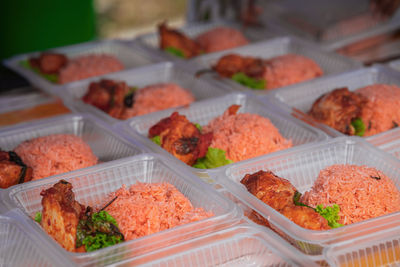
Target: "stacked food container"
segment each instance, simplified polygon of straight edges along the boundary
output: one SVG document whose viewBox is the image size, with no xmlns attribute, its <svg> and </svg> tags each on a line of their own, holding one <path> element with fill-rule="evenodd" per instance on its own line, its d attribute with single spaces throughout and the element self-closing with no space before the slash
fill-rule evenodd
<svg viewBox="0 0 400 267">
<path fill-rule="evenodd" d="M 379 266 L 400 264 L 400 211 L 329 230 L 312 230 L 301 227 L 249 192 L 241 181 L 246 175 L 262 171 L 272 171 L 275 175 L 285 178 L 302 194 L 311 189 L 321 170 L 336 164 L 367 166 L 380 170 L 392 180 L 396 188 L 400 191 L 400 145 L 400 127 L 366 138 L 348 136 L 312 118 L 307 114 L 316 99 L 335 88 L 346 87 L 351 91 L 371 84 L 382 83 L 400 85 L 399 63 L 394 61 L 386 66 L 379 64 L 364 68 L 361 62 L 331 51 L 341 45 L 331 41 L 323 43 L 310 41 L 287 28 L 273 31 L 257 28 L 244 28 L 232 22 L 190 25 L 180 30 L 191 38 L 217 26 L 229 26 L 241 31 L 251 43 L 237 48 L 198 56 L 189 60 L 176 57 L 158 48 L 159 38 L 157 33 L 148 34 L 129 41 L 101 41 L 59 48 L 53 51 L 72 57 L 89 54 L 111 54 L 123 63 L 125 70 L 63 84 L 52 82 L 22 64 L 39 53 L 20 55 L 6 60 L 5 65 L 27 78 L 34 86 L 46 92 L 16 97 L 9 101 L 0 101 L 0 113 L 9 115 L 29 101 L 31 106 L 38 106 L 56 99 L 66 107 L 69 113 L 15 124 L 0 128 L 0 148 L 5 151 L 11 151 L 24 141 L 53 134 L 71 134 L 79 137 L 88 145 L 98 159 L 97 165 L 15 185 L 0 191 L 0 234 L 0 266 L 11 266 L 214 266 Z M 43 230 L 42 225 L 34 220 L 36 214 L 42 211 L 44 192 L 60 181 L 71 184 L 77 201 L 82 204 L 95 207 L 122 187 L 150 183 L 167 183 L 173 186 L 196 208 L 201 208 L 213 215 L 208 217 L 90 252 L 69 252 Z M 204 126 L 228 111 L 235 113 L 249 113 L 269 119 L 285 140 L 292 145 L 288 148 L 210 169 L 200 169 L 186 164 L 149 138 L 149 129 L 162 120 L 178 112 L 192 122 Z M 170 108 L 122 120 L 82 100 L 91 84 L 102 80 L 124 81 L 130 86 L 142 88 L 152 84 L 176 83 L 191 93 L 195 101 L 189 105 Z M 229 54 L 268 59 L 289 54 L 296 54 L 310 58 L 320 66 L 324 75 L 311 80 L 272 90 L 253 90 L 228 78 L 219 76 L 214 68 L 218 60 Z M 269 19 L 267 25 L 287 25 L 278 21 L 287 17 L 280 7 L 275 7 L 279 15 Z M 263 224 L 254 223 L 254 214 Z M 346 44 L 350 41 L 343 38 L 339 41 Z M 384 29 L 397 25 L 395 21 Z"/>
</svg>

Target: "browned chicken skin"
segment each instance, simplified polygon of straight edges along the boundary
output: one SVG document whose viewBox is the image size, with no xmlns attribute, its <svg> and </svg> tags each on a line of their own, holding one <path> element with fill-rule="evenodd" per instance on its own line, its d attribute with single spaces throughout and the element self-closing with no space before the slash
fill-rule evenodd
<svg viewBox="0 0 400 267">
<path fill-rule="evenodd" d="M 211 142 L 212 138 L 212 133 L 205 134 L 201 134 L 197 127 L 187 119 L 184 115 L 175 112 L 169 117 L 163 119 L 149 129 L 149 137 L 160 136 L 161 142 L 161 147 L 163 148 L 182 161 L 189 165 L 193 165 L 198 158 L 204 157 Z"/>
<path fill-rule="evenodd" d="M 93 105 L 107 113 L 111 116 L 115 118 L 120 119 L 125 110 L 132 107 L 134 99 L 134 93 L 131 89 L 125 82 L 104 79 L 98 82 L 92 82 L 89 86 L 88 92 L 84 95 L 82 99 L 85 103 Z"/>
<path fill-rule="evenodd" d="M 42 200 L 42 208 L 43 206 L 41 224 L 44 230 L 64 248 L 69 251 L 74 252 L 76 248 L 76 233 L 80 217 L 84 215 L 85 207 L 77 202 L 74 195 L 71 184 L 63 180 L 61 180 L 52 187 L 41 192 Z"/>
<path fill-rule="evenodd" d="M 246 174 L 241 183 L 246 186 L 247 190 L 256 197 L 282 214 L 298 225 L 307 229 L 316 230 L 326 230 L 330 229 L 325 218 L 311 208 L 302 206 L 296 206 L 293 199 L 296 191 L 296 188 L 287 180 L 279 177 L 270 171 L 262 171 L 262 170 L 252 174 Z M 262 223 L 269 227 L 268 221 L 261 216 L 255 213 L 253 213 L 251 218 L 257 223 Z"/>
<path fill-rule="evenodd" d="M 21 183 L 30 181 L 32 178 L 32 168 L 25 165 L 15 152 L 0 151 L 0 188 L 7 188 L 14 185 Z"/>
<path fill-rule="evenodd" d="M 166 23 L 163 23 L 158 26 L 160 38 L 160 48 L 164 50 L 165 49 L 171 47 L 178 49 L 183 52 L 185 58 L 189 58 L 194 57 L 202 53 L 202 49 L 200 45 L 193 40 L 189 38 L 182 33 L 176 30 L 167 27 Z"/>
<path fill-rule="evenodd" d="M 220 76 L 230 78 L 235 74 L 239 72 L 245 73 L 247 75 L 254 78 L 261 78 L 264 71 L 265 63 L 267 62 L 259 58 L 241 56 L 236 54 L 229 54 L 220 58 L 216 64 L 213 68 Z"/>
<path fill-rule="evenodd" d="M 351 123 L 353 119 L 360 118 L 362 110 L 367 104 L 368 100 L 360 94 L 348 90 L 348 88 L 338 88 L 319 97 L 313 104 L 309 113 L 313 118 L 345 134 L 351 135 L 355 135 L 355 130 Z"/>
<path fill-rule="evenodd" d="M 56 74 L 67 64 L 68 60 L 68 59 L 65 55 L 56 53 L 52 53 L 46 52 L 47 53 L 43 53 L 37 58 L 31 58 L 30 57 L 29 62 L 32 67 L 36 67 L 39 68 L 42 73 L 49 74 Z"/>
</svg>

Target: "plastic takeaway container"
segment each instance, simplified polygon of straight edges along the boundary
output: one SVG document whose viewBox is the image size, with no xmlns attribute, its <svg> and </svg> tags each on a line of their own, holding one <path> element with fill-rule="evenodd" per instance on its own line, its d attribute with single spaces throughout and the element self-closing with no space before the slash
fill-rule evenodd
<svg viewBox="0 0 400 267">
<path fill-rule="evenodd" d="M 29 223 L 34 226 L 36 234 L 52 242 L 52 246 L 56 247 L 58 251 L 80 265 L 106 265 L 128 259 L 185 241 L 203 235 L 229 227 L 238 222 L 243 216 L 241 210 L 230 201 L 206 184 L 200 181 L 191 173 L 181 169 L 172 162 L 153 154 L 142 154 L 136 156 L 101 164 L 69 173 L 35 181 L 6 189 L 1 194 L 2 200 L 8 208 L 21 210 Z M 160 183 L 165 182 L 174 185 L 196 208 L 200 207 L 207 211 L 211 211 L 214 215 L 208 218 L 176 227 L 95 251 L 83 253 L 69 252 L 65 250 L 47 235 L 37 223 L 32 220 L 28 220 L 28 217 L 32 218 L 41 208 L 41 200 L 40 191 L 50 187 L 62 178 L 72 184 L 76 200 L 82 204 L 90 206 L 103 205 L 108 195 L 125 185 L 129 187 L 136 183 Z"/>
<path fill-rule="evenodd" d="M 213 29 L 217 27 L 229 27 L 241 31 L 244 35 L 250 42 L 259 41 L 263 39 L 267 39 L 271 38 L 276 35 L 270 32 L 266 31 L 261 32 L 257 30 L 250 28 L 244 28 L 240 24 L 232 22 L 224 21 L 217 22 L 205 23 L 200 23 L 190 24 L 185 26 L 178 30 L 185 34 L 190 38 L 194 38 L 201 34 Z M 154 58 L 158 60 L 162 59 L 167 60 L 175 60 L 182 61 L 184 60 L 167 52 L 163 51 L 159 48 L 160 37 L 159 37 L 158 28 L 156 32 L 141 35 L 136 38 L 132 43 L 136 43 L 143 49 L 153 56 Z M 168 26 L 172 28 L 172 26 Z"/>
<path fill-rule="evenodd" d="M 266 204 L 248 192 L 245 186 L 239 183 L 246 174 L 254 173 L 260 170 L 270 170 L 277 175 L 290 181 L 300 193 L 310 190 L 322 169 L 335 164 L 341 164 L 364 165 L 378 169 L 392 179 L 398 189 L 400 189 L 400 175 L 398 171 L 400 163 L 396 158 L 374 147 L 360 137 L 341 137 L 288 150 L 242 162 L 235 163 L 227 167 L 225 172 L 216 178 L 217 182 L 241 201 L 268 220 L 272 228 L 296 247 L 308 255 L 321 255 L 323 249 L 337 243 L 346 241 L 372 233 L 381 231 L 399 225 L 400 212 L 393 213 L 326 231 L 316 231 L 303 228 L 294 223 Z"/>
<path fill-rule="evenodd" d="M 389 153 L 393 155 L 397 158 L 400 159 L 400 128 L 395 128 L 397 129 L 390 130 L 390 131 L 375 135 L 376 136 L 368 137 L 366 140 L 378 147 L 384 151 Z"/>
<path fill-rule="evenodd" d="M 394 267 L 400 265 L 400 227 L 395 227 L 376 234 L 372 234 L 345 242 L 333 245 L 324 252 L 324 254 L 331 266 L 346 266 L 350 267 L 363 266 L 369 267 L 378 266 L 390 266 Z"/>
<path fill-rule="evenodd" d="M 360 69 L 341 74 L 319 79 L 306 84 L 293 86 L 281 89 L 267 96 L 265 99 L 281 106 L 285 113 L 289 113 L 293 116 L 298 118 L 322 130 L 332 136 L 342 136 L 343 134 L 324 124 L 317 122 L 307 114 L 311 108 L 313 103 L 322 95 L 338 88 L 347 87 L 350 91 L 354 91 L 358 89 L 366 86 L 380 83 L 400 85 L 400 76 L 394 71 L 381 65 L 377 65 L 372 67 Z"/>
<path fill-rule="evenodd" d="M 85 103 L 81 99 L 87 92 L 91 82 L 97 82 L 103 79 L 109 79 L 121 81 L 125 81 L 130 86 L 134 86 L 140 88 L 150 85 L 160 83 L 175 83 L 194 95 L 195 101 L 217 96 L 225 95 L 225 90 L 219 86 L 211 82 L 205 81 L 201 78 L 197 78 L 191 73 L 171 62 L 165 62 L 157 64 L 111 74 L 108 75 L 101 78 L 98 77 L 77 82 L 66 85 L 62 90 L 65 99 L 72 104 L 79 110 L 90 113 L 112 124 L 121 121 L 110 116 L 106 113 L 94 106 Z"/>
<path fill-rule="evenodd" d="M 400 71 L 400 59 L 396 59 L 398 60 L 394 60 L 388 63 L 388 66 L 398 71 Z"/>
<path fill-rule="evenodd" d="M 287 54 L 296 54 L 305 56 L 315 61 L 320 66 L 324 73 L 324 76 L 348 71 L 360 67 L 361 65 L 349 58 L 324 50 L 320 47 L 310 42 L 294 37 L 279 37 L 269 40 L 256 43 L 242 47 L 232 49 L 225 51 L 202 56 L 188 61 L 187 63 L 193 65 L 196 71 L 210 69 L 216 64 L 221 57 L 230 54 L 238 54 L 242 56 L 247 56 L 256 57 L 264 59 L 268 59 Z M 223 82 L 234 90 L 246 90 L 258 94 L 266 94 L 280 89 L 279 88 L 272 90 L 253 90 L 238 83 L 230 79 L 221 77 L 215 72 L 211 73 L 203 73 L 205 77 Z"/>
<path fill-rule="evenodd" d="M 22 219 L 18 212 L 9 212 L 0 216 L 0 266 L 43 266 L 47 267 L 56 266 L 72 266 L 74 263 L 65 257 L 55 249 L 46 244 L 45 242 L 38 246 L 38 242 L 43 241 L 35 235 L 32 227 Z"/>
<path fill-rule="evenodd" d="M 89 145 L 94 154 L 98 157 L 100 163 L 114 160 L 142 153 L 147 150 L 139 144 L 129 141 L 122 136 L 115 132 L 105 124 L 99 121 L 88 114 L 70 114 L 26 123 L 14 126 L 2 128 L 0 135 L 0 146 L 3 150 L 8 151 L 12 150 L 21 143 L 27 140 L 43 136 L 54 134 L 72 134 L 82 138 L 85 143 Z"/>
<path fill-rule="evenodd" d="M 123 64 L 125 69 L 133 68 L 149 64 L 153 62 L 148 55 L 139 49 L 135 49 L 135 46 L 126 46 L 121 41 L 115 40 L 105 40 L 101 41 L 97 41 L 51 49 L 52 52 L 61 53 L 72 59 L 75 57 L 92 54 L 107 54 L 115 57 Z M 32 70 L 20 65 L 30 58 L 39 56 L 40 52 L 33 52 L 12 57 L 4 61 L 5 66 L 15 71 L 27 79 L 32 84 L 40 89 L 52 94 L 57 94 L 57 90 L 61 89 L 62 85 L 51 82 Z"/>
<path fill-rule="evenodd" d="M 266 266 L 270 267 L 287 266 L 318 266 L 317 264 L 295 249 L 274 233 L 253 225 L 242 224 L 222 231 L 216 232 L 169 247 L 162 249 L 151 255 L 144 255 L 140 258 L 127 260 L 116 264 L 116 266 L 130 266 L 135 265 L 159 267 L 166 266 L 172 267 L 183 266 Z M 160 258 L 154 261 L 151 261 L 151 257 L 155 257 Z M 150 260 L 150 262 L 145 261 Z"/>
<path fill-rule="evenodd" d="M 175 111 L 186 116 L 188 120 L 194 123 L 198 123 L 202 126 L 206 125 L 213 119 L 223 114 L 227 108 L 233 105 L 240 105 L 239 113 L 248 113 L 257 114 L 267 118 L 276 126 L 283 137 L 292 140 L 293 146 L 297 146 L 308 143 L 317 142 L 328 138 L 324 133 L 300 121 L 293 118 L 282 116 L 264 106 L 254 97 L 241 93 L 232 93 L 228 95 L 220 97 L 197 102 L 185 108 L 172 109 L 131 119 L 125 122 L 116 125 L 116 129 L 131 135 L 134 139 L 139 141 L 153 151 L 172 159 L 184 167 L 187 168 L 201 177 L 211 182 L 210 178 L 211 174 L 218 172 L 222 167 L 207 170 L 194 168 L 187 165 L 176 158 L 158 145 L 154 143 L 147 137 L 149 128 L 162 119 L 169 116 Z"/>
</svg>

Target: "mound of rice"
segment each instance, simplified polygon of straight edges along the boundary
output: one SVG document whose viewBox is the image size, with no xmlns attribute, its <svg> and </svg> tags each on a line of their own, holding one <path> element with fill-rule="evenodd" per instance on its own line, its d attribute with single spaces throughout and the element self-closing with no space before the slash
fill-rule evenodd
<svg viewBox="0 0 400 267">
<path fill-rule="evenodd" d="M 235 162 L 255 157 L 280 150 L 286 149 L 292 147 L 292 141 L 286 139 L 280 134 L 278 130 L 271 122 L 268 118 L 265 118 L 256 114 L 242 113 L 231 115 L 229 113 L 229 109 L 221 116 L 216 118 L 203 128 L 204 133 L 213 132 L 213 138 L 210 147 L 214 148 L 218 148 L 226 151 L 226 157 Z"/>
<path fill-rule="evenodd" d="M 395 85 L 379 84 L 376 84 L 368 86 L 355 90 L 360 94 L 365 96 L 369 101 L 368 105 L 362 108 L 362 117 L 364 122 L 366 122 L 366 130 L 364 136 L 370 136 L 391 129 L 400 125 L 400 87 Z"/>
<path fill-rule="evenodd" d="M 312 79 L 323 75 L 323 71 L 316 62 L 311 59 L 301 55 L 291 54 L 288 54 L 276 57 L 275 57 L 265 61 L 266 65 L 263 77 L 267 82 L 266 89 L 273 89 L 294 84 Z"/>
<path fill-rule="evenodd" d="M 245 36 L 239 31 L 235 29 L 227 27 L 217 27 L 213 29 L 197 36 L 196 40 L 206 53 L 216 52 L 241 46 L 245 45 L 249 43 Z"/>
<path fill-rule="evenodd" d="M 87 78 L 101 75 L 122 70 L 124 69 L 124 65 L 115 57 L 111 55 L 103 54 L 91 54 L 89 55 L 85 55 L 69 60 L 66 66 L 60 70 L 58 79 L 58 83 L 62 84 Z"/>
<path fill-rule="evenodd" d="M 18 145 L 14 150 L 21 158 L 26 165 L 32 167 L 33 171 L 33 180 L 35 180 L 87 167 L 97 164 L 97 158 L 93 153 L 90 147 L 78 136 L 67 134 L 57 134 L 41 137 L 40 137 L 26 141 Z"/>
<path fill-rule="evenodd" d="M 168 183 L 136 183 L 127 190 L 125 184 L 118 190 L 109 196 L 112 200 L 115 196 L 119 196 L 114 202 L 105 209 L 108 213 L 116 219 L 120 230 L 126 240 L 130 240 L 134 239 L 162 231 L 180 225 L 204 219 L 213 216 L 213 212 L 207 212 L 200 208 L 194 208 L 188 199 L 172 185 Z"/>
<path fill-rule="evenodd" d="M 310 206 L 315 207 L 320 204 L 324 206 L 330 206 L 334 204 L 338 204 L 340 208 L 341 223 L 346 225 L 377 217 L 382 215 L 400 211 L 400 193 L 391 179 L 386 176 L 383 172 L 367 166 L 347 165 L 333 165 L 320 171 L 319 175 L 311 190 L 305 193 L 302 198 L 302 202 Z"/>
<path fill-rule="evenodd" d="M 158 84 L 151 85 L 141 89 L 135 94 L 133 107 L 125 110 L 124 114 L 122 114 L 122 119 L 126 119 L 135 116 L 147 114 L 153 112 L 175 107 L 187 105 L 191 103 L 195 100 L 194 96 L 189 92 L 185 90 L 178 85 L 173 83 L 162 83 Z"/>
</svg>

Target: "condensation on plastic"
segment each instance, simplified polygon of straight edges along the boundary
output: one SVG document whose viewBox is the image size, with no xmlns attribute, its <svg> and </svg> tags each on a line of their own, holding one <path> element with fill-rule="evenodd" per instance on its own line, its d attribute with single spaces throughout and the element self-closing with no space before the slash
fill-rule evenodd
<svg viewBox="0 0 400 267">
<path fill-rule="evenodd" d="M 300 193 L 310 190 L 322 169 L 335 164 L 343 164 L 366 165 L 380 170 L 393 180 L 396 186 L 400 191 L 400 174 L 398 170 L 400 163 L 397 159 L 373 146 L 359 137 L 339 137 L 333 139 L 292 149 L 291 151 L 284 151 L 239 163 L 234 163 L 226 168 L 216 179 L 217 183 L 221 185 L 248 206 L 268 220 L 272 228 L 300 250 L 310 255 L 321 255 L 322 249 L 336 243 L 345 241 L 368 234 L 385 230 L 399 224 L 400 212 L 394 213 L 346 226 L 326 231 L 314 231 L 300 227 L 248 192 L 239 181 L 247 174 L 263 170 L 271 170 L 277 175 L 290 181 Z"/>
<path fill-rule="evenodd" d="M 131 87 L 135 87 L 142 88 L 146 86 L 158 83 L 175 83 L 177 84 L 194 95 L 196 101 L 212 97 L 224 95 L 226 90 L 211 82 L 195 77 L 193 73 L 189 72 L 173 63 L 169 62 L 157 64 L 107 75 L 101 78 L 98 77 L 78 82 L 65 86 L 62 90 L 65 99 L 75 104 L 74 106 L 79 110 L 83 112 L 89 112 L 106 121 L 112 124 L 121 121 L 110 116 L 101 110 L 89 104 L 85 104 L 81 99 L 86 93 L 91 82 L 98 81 L 105 78 L 115 80 L 124 81 Z"/>
<path fill-rule="evenodd" d="M 212 68 L 222 56 L 229 54 L 238 54 L 244 56 L 249 56 L 267 59 L 291 53 L 305 56 L 313 60 L 321 67 L 324 72 L 324 76 L 343 72 L 360 67 L 361 65 L 349 58 L 327 51 L 325 51 L 318 46 L 310 42 L 305 41 L 295 37 L 280 37 L 269 40 L 248 45 L 243 47 L 235 48 L 230 50 L 202 56 L 188 61 L 188 65 L 196 71 Z M 242 90 L 250 91 L 256 94 L 265 94 L 275 91 L 273 90 L 253 90 L 227 78 L 222 78 L 215 72 L 213 73 L 206 73 L 202 75 L 208 78 L 219 81 L 230 86 L 234 90 Z M 306 83 L 310 81 L 305 81 L 304 84 Z"/>
<path fill-rule="evenodd" d="M 242 32 L 247 39 L 251 42 L 258 41 L 271 38 L 277 35 L 267 31 L 260 31 L 255 29 L 249 28 L 245 29 L 237 23 L 222 21 L 221 22 L 201 23 L 187 25 L 180 29 L 177 29 L 189 37 L 194 38 L 199 35 L 220 26 L 229 27 L 234 28 Z M 183 61 L 183 60 L 166 52 L 162 51 L 159 47 L 160 38 L 158 32 L 144 34 L 138 37 L 131 43 L 136 43 L 143 49 L 155 57 L 155 59 L 160 59 L 176 61 Z"/>
<path fill-rule="evenodd" d="M 337 88 L 347 87 L 351 92 L 363 87 L 374 84 L 394 84 L 400 86 L 400 76 L 394 71 L 381 65 L 377 65 L 368 68 L 364 68 L 333 76 L 319 79 L 311 82 L 306 85 L 297 85 L 281 89 L 265 97 L 266 102 L 272 102 L 280 107 L 285 113 L 289 113 L 293 116 L 303 120 L 313 126 L 322 130 L 331 136 L 343 136 L 342 133 L 322 123 L 319 123 L 307 114 L 311 108 L 313 103 L 322 95 L 331 91 Z M 369 140 L 373 139 L 373 136 L 367 139 Z M 394 130 L 389 130 L 388 133 Z"/>
<path fill-rule="evenodd" d="M 8 216 L 0 215 L 0 266 L 42 266 L 46 267 L 57 266 L 72 266 L 73 263 L 52 249 L 47 247 L 38 246 L 38 242 L 33 233 L 33 228 L 25 222 L 16 214 L 10 213 L 4 214 Z"/>
<path fill-rule="evenodd" d="M 256 226 L 243 224 L 222 231 L 213 233 L 203 237 L 190 240 L 162 250 L 158 251 L 156 255 L 145 255 L 137 259 L 120 262 L 115 266 L 131 266 L 135 265 L 159 267 L 167 266 L 171 267 L 184 266 L 264 266 L 272 267 L 283 266 L 319 266 L 293 248 L 273 232 Z M 159 259 L 144 263 L 151 257 L 157 257 Z"/>
<path fill-rule="evenodd" d="M 208 124 L 213 119 L 222 115 L 227 108 L 232 105 L 242 105 L 238 112 L 257 114 L 267 118 L 276 126 L 281 134 L 284 138 L 292 140 L 293 146 L 297 146 L 308 143 L 316 142 L 327 139 L 327 136 L 322 132 L 302 122 L 292 118 L 282 116 L 264 106 L 254 97 L 244 94 L 236 93 L 232 93 L 225 96 L 197 102 L 186 108 L 172 109 L 131 119 L 115 126 L 117 130 L 125 132 L 155 152 L 162 154 L 201 176 L 205 173 L 209 174 L 220 171 L 223 167 L 208 170 L 204 170 L 191 167 L 185 164 L 157 145 L 147 138 L 149 128 L 162 119 L 169 116 L 175 111 L 186 116 L 188 120 L 194 123 L 198 123 L 203 126 Z M 203 178 L 208 178 L 208 175 Z"/>
<path fill-rule="evenodd" d="M 363 266 L 367 267 L 384 266 L 391 266 L 395 267 L 400 265 L 400 227 L 393 227 L 393 228 L 379 233 L 369 235 L 346 242 L 333 245 L 324 252 L 325 257 L 331 266 Z"/>
<path fill-rule="evenodd" d="M 96 251 L 85 253 L 77 253 L 67 252 L 40 228 L 36 227 L 36 234 L 46 238 L 63 254 L 81 265 L 106 265 L 132 258 L 203 235 L 230 227 L 243 217 L 241 211 L 229 200 L 191 174 L 159 156 L 151 154 L 143 154 L 111 162 L 105 163 L 69 173 L 27 183 L 7 189 L 1 193 L 2 200 L 9 208 L 22 210 L 26 219 L 34 217 L 35 213 L 41 210 L 41 199 L 40 192 L 62 179 L 71 183 L 77 201 L 85 205 L 92 206 L 101 205 L 109 194 L 119 189 L 123 185 L 129 186 L 138 182 L 145 183 L 157 183 L 166 182 L 172 184 L 186 197 L 190 200 L 194 207 L 201 207 L 205 210 L 213 212 L 214 216 L 209 218 L 173 228 Z M 32 220 L 27 220 L 32 224 L 37 224 Z"/>
<path fill-rule="evenodd" d="M 106 162 L 142 153 L 147 150 L 139 144 L 129 141 L 119 134 L 114 131 L 109 127 L 88 114 L 69 114 L 46 119 L 38 120 L 33 122 L 29 122 L 19 125 L 2 128 L 0 135 L 0 145 L 1 149 L 8 151 L 12 150 L 21 143 L 27 140 L 43 136 L 54 134 L 73 134 L 80 137 L 85 143 L 89 145 L 93 152 L 98 158 L 100 162 Z"/>
<path fill-rule="evenodd" d="M 133 68 L 149 64 L 155 61 L 151 59 L 148 55 L 139 49 L 135 49 L 135 46 L 128 46 L 117 40 L 105 40 L 103 41 L 98 41 L 85 43 L 69 46 L 51 49 L 51 51 L 64 54 L 69 58 L 73 58 L 79 56 L 91 54 L 104 54 L 113 55 L 121 61 L 126 69 Z M 27 79 L 32 84 L 40 89 L 52 94 L 56 94 L 57 90 L 61 89 L 62 85 L 50 82 L 33 71 L 20 65 L 21 62 L 29 59 L 29 58 L 38 56 L 40 52 L 29 53 L 15 56 L 4 61 L 5 66 L 15 71 Z"/>
</svg>

